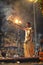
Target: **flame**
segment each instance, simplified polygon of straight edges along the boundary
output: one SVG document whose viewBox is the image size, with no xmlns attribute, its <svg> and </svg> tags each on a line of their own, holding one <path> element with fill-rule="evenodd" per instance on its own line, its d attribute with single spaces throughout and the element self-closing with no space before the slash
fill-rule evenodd
<svg viewBox="0 0 43 65">
<path fill-rule="evenodd" d="M 8 20 L 15 24 L 21 24 L 21 22 L 22 21 L 18 20 L 17 16 L 16 18 L 12 15 L 11 15 L 6 19 Z"/>
</svg>

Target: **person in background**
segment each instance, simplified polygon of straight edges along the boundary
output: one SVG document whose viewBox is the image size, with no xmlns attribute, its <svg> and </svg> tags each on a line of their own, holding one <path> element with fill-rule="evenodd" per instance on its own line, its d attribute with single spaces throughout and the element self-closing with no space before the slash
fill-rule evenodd
<svg viewBox="0 0 43 65">
<path fill-rule="evenodd" d="M 6 58 L 4 57 L 6 57 L 6 52 L 7 51 L 3 50 L 1 52 L 2 57 Z"/>
</svg>

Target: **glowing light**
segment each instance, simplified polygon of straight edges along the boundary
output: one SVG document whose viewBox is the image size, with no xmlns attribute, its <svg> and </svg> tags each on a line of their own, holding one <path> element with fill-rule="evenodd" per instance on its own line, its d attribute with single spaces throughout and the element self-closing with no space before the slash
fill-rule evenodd
<svg viewBox="0 0 43 65">
<path fill-rule="evenodd" d="M 14 23 L 18 24 L 20 22 L 16 19 Z"/>
<path fill-rule="evenodd" d="M 20 25 L 18 24 L 22 24 L 22 22 L 17 19 L 16 19 L 14 23 Z"/>
<path fill-rule="evenodd" d="M 35 0 L 30 0 L 28 1 L 33 2 Z"/>
<path fill-rule="evenodd" d="M 36 3 L 38 0 L 30 0 L 28 1 Z"/>
<path fill-rule="evenodd" d="M 21 20 L 20 22 L 19 20 L 19 24 L 22 24 Z"/>
<path fill-rule="evenodd" d="M 6 19 L 8 20 L 15 24 L 19 25 L 23 23 L 17 18 L 15 18 L 13 17 L 15 16 L 11 15 Z"/>
<path fill-rule="evenodd" d="M 35 3 L 39 0 L 35 0 L 34 3 Z"/>
</svg>

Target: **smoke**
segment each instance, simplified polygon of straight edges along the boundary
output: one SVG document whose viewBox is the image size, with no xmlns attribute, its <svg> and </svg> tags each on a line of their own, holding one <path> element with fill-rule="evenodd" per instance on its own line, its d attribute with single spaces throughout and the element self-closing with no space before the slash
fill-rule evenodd
<svg viewBox="0 0 43 65">
<path fill-rule="evenodd" d="M 16 12 L 17 15 L 17 12 L 18 11 L 16 7 L 16 5 L 18 5 L 18 3 L 17 3 L 18 1 L 17 0 L 2 0 L 2 1 L 0 1 L 0 10 L 1 10 L 1 12 L 3 12 L 6 17 L 7 18 L 9 15 L 13 14 L 14 16 L 15 12 Z M 17 10 L 17 11 L 16 10 Z"/>
<path fill-rule="evenodd" d="M 11 10 L 12 12 L 11 6 L 9 6 L 3 3 L 3 2 L 0 4 L 1 8 L 0 6 L 1 10 L 1 12 L 3 12 L 6 18 L 11 14 Z"/>
<path fill-rule="evenodd" d="M 21 20 L 26 22 L 31 21 L 32 17 L 31 19 L 31 12 L 32 14 L 31 8 L 32 10 L 31 4 L 30 4 L 23 0 L 3 0 L 1 6 L 2 4 L 2 12 L 4 12 L 4 13 L 6 17 L 6 18 L 12 14 L 14 17 L 19 17 L 20 20 L 21 18 Z"/>
<path fill-rule="evenodd" d="M 1 12 L 3 12 L 4 15 L 5 15 L 5 17 L 3 21 L 5 22 L 3 23 L 2 29 L 4 32 L 8 32 L 9 30 L 11 31 L 12 30 L 12 33 L 14 30 L 13 26 L 11 24 L 9 24 L 9 22 L 7 21 L 7 18 L 11 15 L 13 15 L 15 19 L 16 17 L 19 18 L 23 22 L 23 26 L 25 26 L 26 22 L 30 22 L 31 21 L 31 14 L 30 13 L 31 13 L 31 9 L 30 8 L 32 8 L 30 7 L 30 4 L 26 4 L 26 1 L 23 0 L 4 0 L 0 2 L 0 8 L 1 8 Z M 13 30 L 12 29 L 13 29 Z M 23 32 L 23 31 L 22 31 Z"/>
</svg>

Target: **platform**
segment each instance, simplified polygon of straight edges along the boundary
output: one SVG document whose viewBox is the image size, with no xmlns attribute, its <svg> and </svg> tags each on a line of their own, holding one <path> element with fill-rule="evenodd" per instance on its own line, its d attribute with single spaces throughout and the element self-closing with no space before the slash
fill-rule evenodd
<svg viewBox="0 0 43 65">
<path fill-rule="evenodd" d="M 39 58 L 27 58 L 21 57 L 23 58 L 19 57 L 21 58 L 0 58 L 0 62 L 18 62 L 16 61 L 23 62 L 39 62 L 40 61 Z"/>
</svg>

